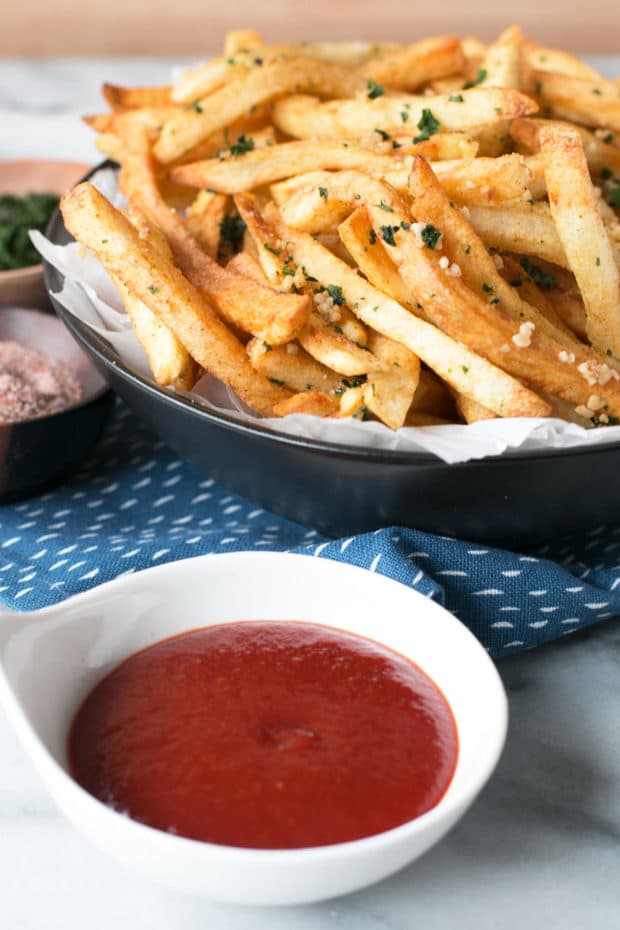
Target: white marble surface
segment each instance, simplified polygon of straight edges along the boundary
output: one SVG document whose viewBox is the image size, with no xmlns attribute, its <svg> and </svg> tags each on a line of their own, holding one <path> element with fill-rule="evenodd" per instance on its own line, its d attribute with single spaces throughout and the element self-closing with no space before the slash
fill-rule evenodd
<svg viewBox="0 0 620 930">
<path fill-rule="evenodd" d="M 620 925 L 620 621 L 612 620 L 579 635 L 503 662 L 500 668 L 510 697 L 511 721 L 508 743 L 498 771 L 469 814 L 439 846 L 410 868 L 366 891 L 321 905 L 282 910 L 238 909 L 213 905 L 163 890 L 125 871 L 91 847 L 59 816 L 0 711 L 0 928 L 8 930 L 130 930 L 321 930 L 332 927 L 344 930 L 525 930 L 616 930 Z M 51 157 L 98 161 L 90 131 L 79 122 L 79 115 L 100 109 L 98 87 L 104 78 L 115 82 L 154 83 L 167 79 L 169 62 L 118 60 L 110 61 L 0 61 L 0 158 Z M 595 61 L 608 74 L 620 73 L 620 60 Z"/>
</svg>

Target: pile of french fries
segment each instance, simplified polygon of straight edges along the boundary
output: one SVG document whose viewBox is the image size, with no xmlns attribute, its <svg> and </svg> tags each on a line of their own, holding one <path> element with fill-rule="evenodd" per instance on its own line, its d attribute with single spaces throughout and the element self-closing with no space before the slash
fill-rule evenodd
<svg viewBox="0 0 620 930">
<path fill-rule="evenodd" d="M 119 211 L 90 184 L 80 184 L 64 197 L 61 208 L 67 228 L 109 270 L 159 385 L 189 390 L 205 370 L 227 384 L 258 414 L 270 417 L 294 413 L 379 420 L 393 429 L 505 417 L 558 417 L 592 427 L 620 421 L 620 87 L 565 52 L 540 47 L 513 26 L 488 46 L 473 38 L 436 37 L 405 46 L 352 43 L 269 45 L 253 29 L 229 33 L 222 56 L 183 73 L 176 85 L 148 88 L 103 86 L 111 112 L 85 118 L 98 134 L 98 148 L 120 164 L 119 185 L 129 207 Z"/>
</svg>

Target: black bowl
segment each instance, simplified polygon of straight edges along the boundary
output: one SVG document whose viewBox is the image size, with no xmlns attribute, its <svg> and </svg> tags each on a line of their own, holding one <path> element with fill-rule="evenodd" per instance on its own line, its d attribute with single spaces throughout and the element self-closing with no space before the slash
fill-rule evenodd
<svg viewBox="0 0 620 930">
<path fill-rule="evenodd" d="M 53 314 L 30 309 L 3 307 L 0 311 L 0 341 L 12 340 L 42 351 L 54 359 L 64 361 L 77 375 L 83 389 L 83 400 L 77 405 L 58 413 L 21 422 L 0 425 L 0 503 L 8 503 L 41 491 L 69 475 L 92 450 L 104 426 L 113 402 L 113 396 L 106 382 L 89 357 L 80 347 L 67 330 Z"/>
<path fill-rule="evenodd" d="M 53 298 L 62 285 L 62 274 L 44 262 L 45 281 L 56 311 L 122 398 L 183 458 L 227 487 L 267 509 L 332 536 L 350 535 L 389 525 L 400 525 L 481 542 L 515 547 L 578 532 L 620 517 L 620 443 L 612 442 L 589 449 L 516 452 L 450 466 L 431 454 L 368 449 L 294 437 L 257 425 L 248 425 L 233 414 L 214 414 L 197 402 L 171 393 L 122 363 L 110 345 L 67 311 Z M 71 240 L 58 212 L 47 227 L 50 240 L 62 244 Z M 109 161 L 90 172 L 113 165 Z"/>
</svg>

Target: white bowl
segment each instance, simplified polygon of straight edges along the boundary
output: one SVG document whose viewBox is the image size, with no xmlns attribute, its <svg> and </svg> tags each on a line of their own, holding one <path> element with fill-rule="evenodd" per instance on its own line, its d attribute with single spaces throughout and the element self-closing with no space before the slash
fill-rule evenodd
<svg viewBox="0 0 620 930">
<path fill-rule="evenodd" d="M 283 905 L 316 901 L 347 893 L 383 879 L 424 853 L 448 831 L 470 805 L 493 771 L 503 746 L 507 722 L 507 700 L 495 667 L 478 641 L 446 610 L 404 585 L 369 571 L 327 560 L 292 554 L 242 552 L 184 560 L 121 578 L 50 608 L 29 614 L 0 616 L 0 699 L 48 789 L 69 820 L 93 842 L 126 865 L 179 890 L 237 904 Z M 376 640 L 414 660 L 442 690 L 452 709 L 458 730 L 459 752 L 455 773 L 446 794 L 433 809 L 413 821 L 375 836 L 347 843 L 296 850 L 255 850 L 204 843 L 170 835 L 140 824 L 108 808 L 82 789 L 68 774 L 66 744 L 68 728 L 76 708 L 92 687 L 126 656 L 164 638 L 197 627 L 246 619 L 301 620 L 324 623 Z"/>
</svg>

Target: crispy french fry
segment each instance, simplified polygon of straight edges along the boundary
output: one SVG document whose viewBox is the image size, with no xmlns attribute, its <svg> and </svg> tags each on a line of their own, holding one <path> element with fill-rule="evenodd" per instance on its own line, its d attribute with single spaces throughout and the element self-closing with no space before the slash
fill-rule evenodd
<svg viewBox="0 0 620 930">
<path fill-rule="evenodd" d="M 466 423 L 470 424 L 473 423 L 496 418 L 496 414 L 487 408 L 462 394 L 456 394 L 455 399 L 456 407 Z"/>
<path fill-rule="evenodd" d="M 285 238 L 297 264 L 306 267 L 309 273 L 325 282 L 331 282 L 340 287 L 348 305 L 363 322 L 376 331 L 406 346 L 455 389 L 473 398 L 503 416 L 546 416 L 550 409 L 549 405 L 515 379 L 462 345 L 435 327 L 419 319 L 365 281 L 352 269 L 319 244 L 310 236 L 282 226 L 278 231 L 281 237 Z"/>
<path fill-rule="evenodd" d="M 600 136 L 583 127 L 564 122 L 529 118 L 516 119 L 511 123 L 510 132 L 513 139 L 534 152 L 540 152 L 540 130 L 546 126 L 571 127 L 577 130 L 582 140 L 584 150 L 590 171 L 595 175 L 599 175 L 607 169 L 614 174 L 620 174 L 620 150 L 612 144 L 613 134 L 603 130 Z"/>
<path fill-rule="evenodd" d="M 273 411 L 276 416 L 283 417 L 294 413 L 324 417 L 332 415 L 338 410 L 339 405 L 334 396 L 316 391 L 309 391 L 296 394 L 290 398 L 280 402 L 275 406 Z"/>
<path fill-rule="evenodd" d="M 532 79 L 535 83 L 536 93 L 542 105 L 550 109 L 553 115 L 589 126 L 596 126 L 616 131 L 620 131 L 620 91 L 613 83 L 602 79 L 590 80 L 559 73 L 537 70 L 532 72 Z"/>
<path fill-rule="evenodd" d="M 487 246 L 538 257 L 567 269 L 568 261 L 558 235 L 548 204 L 521 201 L 507 205 L 468 205 L 468 215 L 472 226 Z"/>
<path fill-rule="evenodd" d="M 512 88 L 518 90 L 520 86 L 520 67 L 521 47 L 523 39 L 520 28 L 516 26 L 512 26 L 503 32 L 496 41 L 488 47 L 480 65 L 484 75 L 480 85 Z"/>
<path fill-rule="evenodd" d="M 172 102 L 171 92 L 172 88 L 168 85 L 153 87 L 124 87 L 108 83 L 104 83 L 102 90 L 103 97 L 113 110 L 140 109 L 146 107 L 168 107 Z"/>
<path fill-rule="evenodd" d="M 300 94 L 281 99 L 274 104 L 273 122 L 283 131 L 297 138 L 323 137 L 354 138 L 379 128 L 391 134 L 403 129 L 403 113 L 409 113 L 408 125 L 422 129 L 418 124 L 424 125 L 424 111 L 430 112 L 442 131 L 467 131 L 480 126 L 531 114 L 539 108 L 534 101 L 512 89 L 475 87 L 461 92 L 451 100 L 452 95 L 431 96 L 380 96 L 375 99 L 337 100 L 321 103 L 316 99 Z"/>
<path fill-rule="evenodd" d="M 338 228 L 340 237 L 357 266 L 373 286 L 405 307 L 419 314 L 414 296 L 405 284 L 396 267 L 383 246 L 381 239 L 376 236 L 366 209 L 364 206 L 357 208 Z"/>
<path fill-rule="evenodd" d="M 604 354 L 608 353 L 620 359 L 620 278 L 613 248 L 598 207 L 597 199 L 590 177 L 581 139 L 576 131 L 568 128 L 552 126 L 541 130 L 540 137 L 551 212 L 565 253 L 580 288 L 586 310 L 586 330 L 591 343 Z"/>
<path fill-rule="evenodd" d="M 602 79 L 600 74 L 582 61 L 563 51 L 547 48 L 540 45 L 528 39 L 522 43 L 522 81 L 527 92 L 536 93 L 536 72 L 551 72 L 588 81 L 598 81 Z"/>
<path fill-rule="evenodd" d="M 417 412 L 437 416 L 447 420 L 454 420 L 456 411 L 453 395 L 446 385 L 430 370 L 422 368 L 417 386 L 409 412 Z"/>
<path fill-rule="evenodd" d="M 189 150 L 211 134 L 221 129 L 257 105 L 265 103 L 292 91 L 312 90 L 326 97 L 352 94 L 362 88 L 364 82 L 354 73 L 335 64 L 305 59 L 277 61 L 249 72 L 246 77 L 235 80 L 215 91 L 209 96 L 203 97 L 187 110 L 165 124 L 155 148 L 155 154 L 161 162 L 168 163 Z"/>
<path fill-rule="evenodd" d="M 307 297 L 289 294 L 279 294 L 268 287 L 240 277 L 220 266 L 206 254 L 186 228 L 180 216 L 166 205 L 160 195 L 155 182 L 147 141 L 144 134 L 139 132 L 127 137 L 127 149 L 120 175 L 121 188 L 132 202 L 136 203 L 149 220 L 162 229 L 170 244 L 175 260 L 192 283 L 209 295 L 225 318 L 243 331 L 260 336 L 271 344 L 280 344 L 292 340 L 304 326 L 310 311 L 310 301 Z"/>
<path fill-rule="evenodd" d="M 77 240 L 94 253 L 108 270 L 123 282 L 175 335 L 201 367 L 232 387 L 246 403 L 259 413 L 270 414 L 275 404 L 287 398 L 287 392 L 252 369 L 243 346 L 218 317 L 207 298 L 193 287 L 176 267 L 159 251 L 143 240 L 127 218 L 117 210 L 89 183 L 81 183 L 62 198 L 62 213 L 67 228 Z"/>
<path fill-rule="evenodd" d="M 398 429 L 404 424 L 419 382 L 420 374 L 420 362 L 418 357 L 403 345 L 379 333 L 371 331 L 369 338 L 369 347 L 373 353 L 385 366 L 384 372 L 371 372 L 364 387 L 364 404 L 371 413 L 392 429 Z"/>
<path fill-rule="evenodd" d="M 354 343 L 338 330 L 337 324 L 333 325 L 325 321 L 319 313 L 312 311 L 306 324 L 297 337 L 300 344 L 306 352 L 323 365 L 345 376 L 353 376 L 383 369 L 383 365 L 368 348 Z"/>
<path fill-rule="evenodd" d="M 190 232 L 211 259 L 217 259 L 220 242 L 221 225 L 226 215 L 228 199 L 225 195 L 215 193 L 205 190 L 201 190 L 187 209 L 185 215 L 185 222 Z"/>
<path fill-rule="evenodd" d="M 365 78 L 373 80 L 379 84 L 411 91 L 428 82 L 463 70 L 466 61 L 459 39 L 450 35 L 422 40 L 406 47 L 389 52 L 379 57 L 373 58 L 360 67 L 359 71 Z"/>
<path fill-rule="evenodd" d="M 342 376 L 319 363 L 300 347 L 298 343 L 290 343 L 286 346 L 270 346 L 260 339 L 253 338 L 247 345 L 246 349 L 253 367 L 270 379 L 283 382 L 287 387 L 296 392 L 317 391 L 324 393 L 332 393 L 343 386 Z"/>
<path fill-rule="evenodd" d="M 224 56 L 228 57 L 237 53 L 243 50 L 251 50 L 264 44 L 261 33 L 254 29 L 230 30 L 226 35 L 224 45 Z"/>
</svg>

